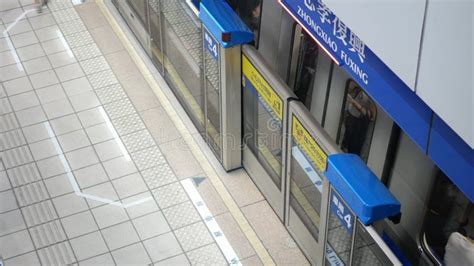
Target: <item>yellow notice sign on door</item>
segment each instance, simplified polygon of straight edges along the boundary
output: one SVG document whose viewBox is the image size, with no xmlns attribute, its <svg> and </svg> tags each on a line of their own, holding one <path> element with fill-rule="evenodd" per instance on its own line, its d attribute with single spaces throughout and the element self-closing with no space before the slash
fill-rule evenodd
<svg viewBox="0 0 474 266">
<path fill-rule="evenodd" d="M 283 114 L 283 101 L 280 97 L 268 83 L 264 78 L 243 53 L 242 55 L 242 69 L 244 76 L 248 79 L 255 89 L 262 97 L 266 104 L 267 104 L 280 120 L 282 120 Z"/>
<path fill-rule="evenodd" d="M 327 165 L 327 160 L 328 156 L 327 155 L 298 119 L 297 117 L 293 115 L 292 120 L 292 136 L 298 145 L 306 154 L 313 163 L 314 165 L 318 167 L 321 172 L 325 172 Z"/>
</svg>

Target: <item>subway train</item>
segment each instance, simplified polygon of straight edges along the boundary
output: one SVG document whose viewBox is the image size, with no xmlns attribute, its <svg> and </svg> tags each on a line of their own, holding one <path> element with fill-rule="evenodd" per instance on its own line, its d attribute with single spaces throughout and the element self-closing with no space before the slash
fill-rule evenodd
<svg viewBox="0 0 474 266">
<path fill-rule="evenodd" d="M 363 61 L 378 60 L 344 24 L 339 24 L 338 18 L 319 0 L 291 1 L 261 0 L 112 0 L 114 5 L 199 131 L 226 170 L 244 167 L 313 265 L 381 265 L 392 264 L 415 265 L 447 265 L 448 247 L 452 234 L 460 234 L 472 244 L 474 236 L 474 211 L 471 192 L 473 183 L 460 184 L 426 153 L 425 149 L 386 103 L 391 94 L 377 94 L 372 85 L 375 70 L 364 68 Z M 344 192 L 336 173 L 327 170 L 336 167 L 343 159 L 356 165 L 362 174 L 355 173 L 341 183 L 357 186 L 366 181 L 374 183 L 374 187 L 362 188 L 354 194 Z M 373 199 L 379 209 L 358 205 L 356 197 Z M 363 210 L 386 213 L 377 218 L 363 217 Z M 325 19 L 335 27 L 330 32 L 324 27 Z M 394 85 L 402 83 L 395 77 L 390 80 Z M 293 6 L 298 2 L 307 7 Z M 381 202 L 385 194 L 389 201 Z M 320 11 L 326 11 L 324 19 Z"/>
</svg>

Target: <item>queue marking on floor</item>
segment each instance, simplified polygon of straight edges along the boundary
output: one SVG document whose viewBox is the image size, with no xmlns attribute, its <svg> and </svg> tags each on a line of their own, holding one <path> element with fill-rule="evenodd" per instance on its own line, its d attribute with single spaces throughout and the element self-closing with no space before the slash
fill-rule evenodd
<svg viewBox="0 0 474 266">
<path fill-rule="evenodd" d="M 229 210 L 229 211 L 252 246 L 260 259 L 264 265 L 276 265 L 261 241 L 238 206 L 210 163 L 204 155 L 176 111 L 160 87 L 145 63 L 135 50 L 130 41 L 106 6 L 103 0 L 97 0 L 96 2 L 99 8 L 122 43 L 130 56 L 151 88 L 162 105 L 163 108 L 171 119 L 200 165 L 210 180 L 214 187 Z"/>
</svg>

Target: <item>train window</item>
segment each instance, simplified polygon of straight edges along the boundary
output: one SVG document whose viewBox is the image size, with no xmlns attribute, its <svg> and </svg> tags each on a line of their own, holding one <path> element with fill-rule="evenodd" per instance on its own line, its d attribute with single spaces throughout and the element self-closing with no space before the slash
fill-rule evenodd
<svg viewBox="0 0 474 266">
<path fill-rule="evenodd" d="M 313 85 L 316 72 L 316 67 L 318 52 L 318 47 L 313 40 L 306 32 L 302 31 L 300 34 L 300 49 L 298 57 L 299 61 L 297 64 L 296 73 L 296 77 L 294 85 L 294 92 L 298 97 L 309 109 L 311 105 L 311 98 Z"/>
<path fill-rule="evenodd" d="M 474 209 L 473 204 L 440 170 L 433 188 L 428 212 L 425 218 L 422 235 L 423 247 L 436 261 L 444 261 L 444 265 L 474 265 Z"/>
<path fill-rule="evenodd" d="M 365 161 L 367 161 L 375 123 L 377 114 L 377 108 L 375 103 L 359 85 L 354 80 L 349 80 L 346 84 L 345 100 L 343 104 L 339 127 L 337 136 L 337 142 L 341 147 L 341 149 L 345 152 L 357 154 Z"/>
<path fill-rule="evenodd" d="M 254 32 L 255 42 L 255 46 L 258 45 L 261 17 L 262 4 L 262 0 L 226 0 L 229 4 L 239 16 L 246 25 Z"/>
</svg>

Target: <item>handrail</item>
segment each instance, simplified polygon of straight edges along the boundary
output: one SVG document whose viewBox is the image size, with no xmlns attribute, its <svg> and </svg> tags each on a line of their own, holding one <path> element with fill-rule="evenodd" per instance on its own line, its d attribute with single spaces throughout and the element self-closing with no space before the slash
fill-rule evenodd
<svg viewBox="0 0 474 266">
<path fill-rule="evenodd" d="M 422 236 L 421 235 L 422 240 L 420 244 L 421 251 L 425 254 L 426 254 L 430 261 L 439 266 L 440 266 L 444 264 L 442 262 L 430 247 L 427 241 L 425 232 L 421 232 Z"/>
</svg>

